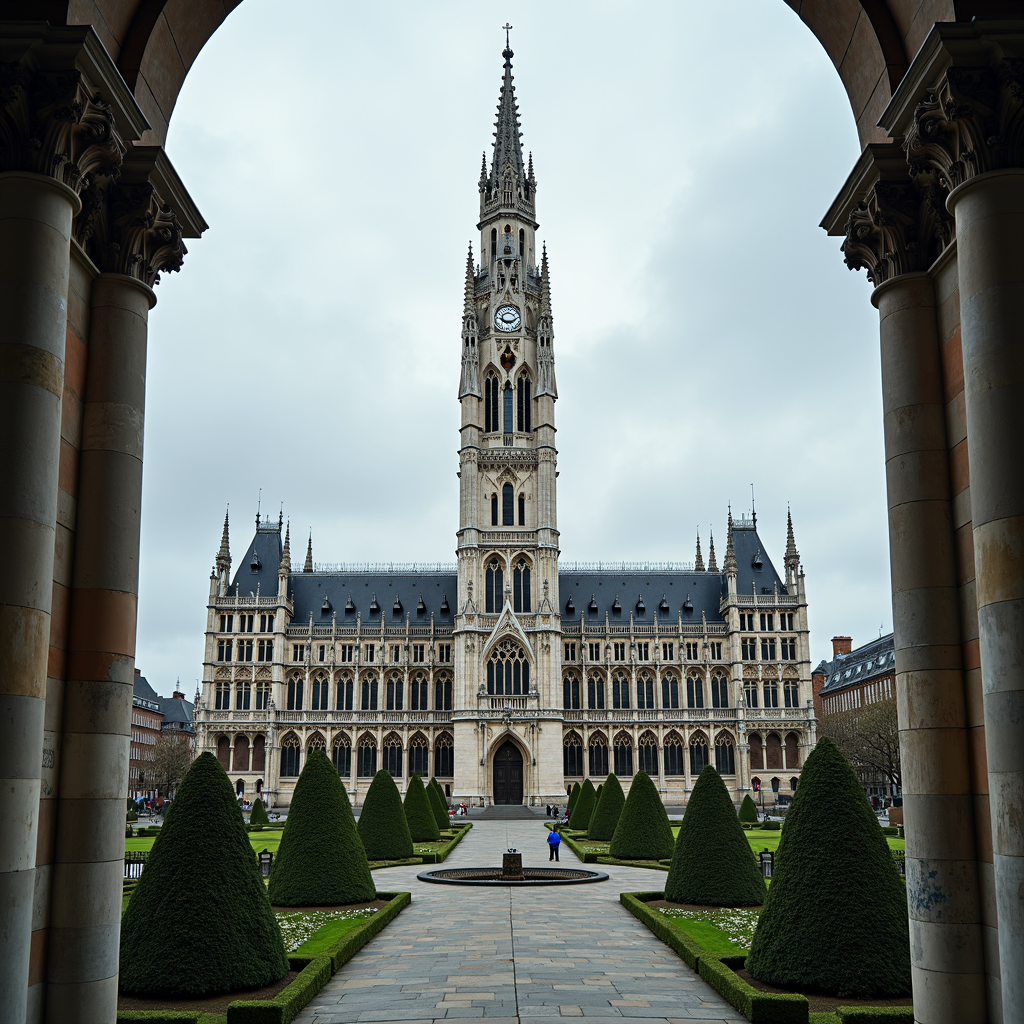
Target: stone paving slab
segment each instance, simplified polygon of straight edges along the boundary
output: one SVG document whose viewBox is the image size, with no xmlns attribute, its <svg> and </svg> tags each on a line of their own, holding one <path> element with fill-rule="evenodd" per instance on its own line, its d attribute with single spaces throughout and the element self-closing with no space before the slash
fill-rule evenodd
<svg viewBox="0 0 1024 1024">
<path fill-rule="evenodd" d="M 490 1024 L 526 1024 L 566 1018 L 577 1024 L 608 1024 L 610 1019 L 634 1018 L 655 1024 L 737 1022 L 745 1019 L 621 906 L 618 893 L 662 888 L 665 872 L 604 865 L 610 881 L 589 885 L 531 889 L 459 888 L 417 881 L 418 866 L 385 869 L 374 874 L 379 887 L 390 891 L 411 890 L 414 903 L 345 965 L 295 1020 L 300 1024 L 382 1024 L 387 1021 L 420 1024 L 479 1018 Z M 519 848 L 527 864 L 547 862 L 546 829 L 538 820 L 479 821 L 447 860 L 446 866 L 498 866 L 508 847 Z M 569 865 L 579 863 L 570 850 L 562 846 Z"/>
</svg>

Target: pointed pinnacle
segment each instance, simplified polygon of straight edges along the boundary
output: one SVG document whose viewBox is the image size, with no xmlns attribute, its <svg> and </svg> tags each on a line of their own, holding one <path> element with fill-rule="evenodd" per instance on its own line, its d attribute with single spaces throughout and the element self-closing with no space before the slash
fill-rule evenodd
<svg viewBox="0 0 1024 1024">
<path fill-rule="evenodd" d="M 700 541 L 699 532 L 698 529 L 696 536 L 696 547 L 695 570 L 701 572 L 705 570 Z"/>
<path fill-rule="evenodd" d="M 313 573 L 312 543 L 310 530 L 305 561 L 303 569 L 303 573 Z"/>
<path fill-rule="evenodd" d="M 285 537 L 283 546 L 281 559 L 279 565 L 279 573 L 290 573 L 290 522 L 286 527 Z"/>
<path fill-rule="evenodd" d="M 734 574 L 737 570 L 737 563 L 735 553 L 733 534 L 733 523 L 730 506 L 728 517 L 727 530 L 727 546 L 724 564 L 725 572 Z"/>
<path fill-rule="evenodd" d="M 226 509 L 221 542 L 216 561 L 218 569 L 224 568 L 229 570 L 231 559 L 229 545 L 229 508 Z"/>
<path fill-rule="evenodd" d="M 713 572 L 718 572 L 713 536 L 713 528 L 709 532 L 709 556 L 708 571 Z"/>
</svg>

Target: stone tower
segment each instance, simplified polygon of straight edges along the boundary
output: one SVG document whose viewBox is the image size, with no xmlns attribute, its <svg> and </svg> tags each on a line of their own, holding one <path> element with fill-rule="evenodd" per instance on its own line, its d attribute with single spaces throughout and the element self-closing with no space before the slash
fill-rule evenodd
<svg viewBox="0 0 1024 1024">
<path fill-rule="evenodd" d="M 456 678 L 460 691 L 456 726 L 457 776 L 479 779 L 480 794 L 498 799 L 507 784 L 543 801 L 563 797 L 559 683 L 558 548 L 554 406 L 556 398 L 549 274 L 546 250 L 538 261 L 535 210 L 536 181 L 531 158 L 524 160 L 512 71 L 512 50 L 506 44 L 491 166 L 484 155 L 480 176 L 479 265 L 474 268 L 471 245 L 467 261 L 462 335 L 460 481 Z"/>
</svg>

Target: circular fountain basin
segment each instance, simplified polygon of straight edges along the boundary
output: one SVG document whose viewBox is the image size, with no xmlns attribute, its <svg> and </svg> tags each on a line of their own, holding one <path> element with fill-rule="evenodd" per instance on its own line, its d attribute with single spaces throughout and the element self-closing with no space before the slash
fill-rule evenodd
<svg viewBox="0 0 1024 1024">
<path fill-rule="evenodd" d="M 480 886 L 541 886 L 583 884 L 607 880 L 609 876 L 603 872 L 581 869 L 563 868 L 526 867 L 522 869 L 522 877 L 505 875 L 500 867 L 483 867 L 479 868 L 455 868 L 426 871 L 418 874 L 417 878 L 422 881 L 442 884 Z"/>
</svg>

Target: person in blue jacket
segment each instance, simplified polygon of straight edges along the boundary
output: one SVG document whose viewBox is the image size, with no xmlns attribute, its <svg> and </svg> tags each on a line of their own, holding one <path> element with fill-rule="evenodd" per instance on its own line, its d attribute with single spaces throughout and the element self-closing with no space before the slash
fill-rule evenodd
<svg viewBox="0 0 1024 1024">
<path fill-rule="evenodd" d="M 549 847 L 549 861 L 553 860 L 559 862 L 559 850 L 561 839 L 559 832 L 553 829 L 549 831 L 547 839 Z"/>
</svg>

